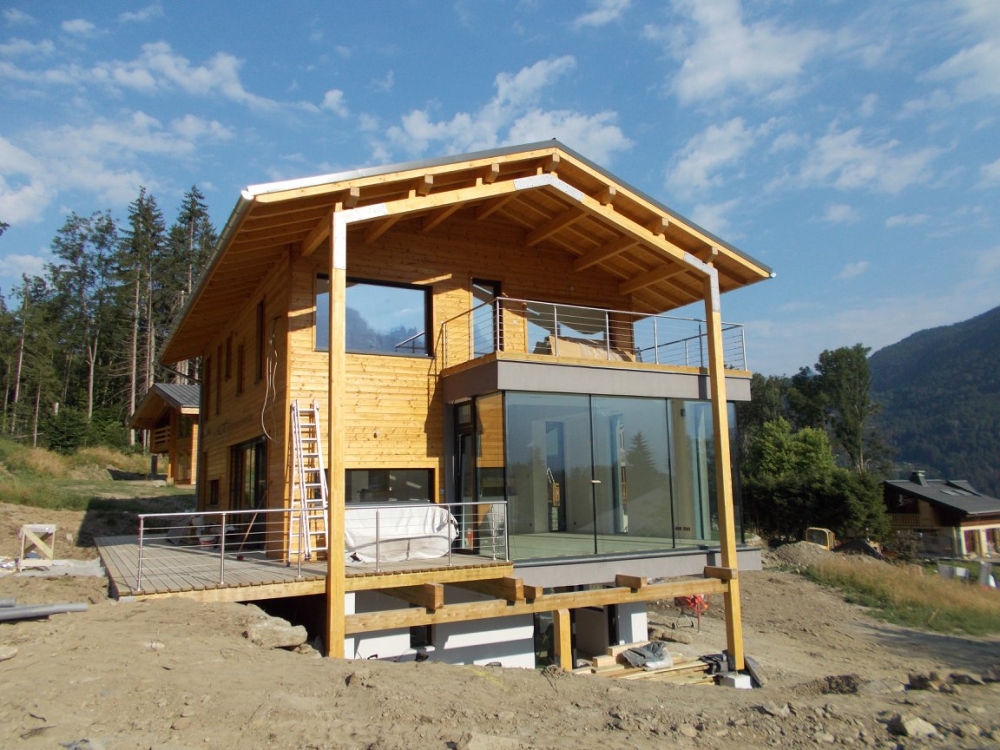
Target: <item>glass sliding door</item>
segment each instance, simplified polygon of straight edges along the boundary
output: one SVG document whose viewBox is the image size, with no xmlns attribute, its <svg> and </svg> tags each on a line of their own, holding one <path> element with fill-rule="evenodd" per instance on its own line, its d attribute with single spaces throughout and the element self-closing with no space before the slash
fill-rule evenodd
<svg viewBox="0 0 1000 750">
<path fill-rule="evenodd" d="M 593 508 L 592 457 L 589 396 L 511 392 L 506 394 L 506 431 L 510 542 L 513 559 L 589 555 L 595 552 L 595 521 Z"/>
<path fill-rule="evenodd" d="M 478 358 L 502 349 L 499 311 L 494 303 L 501 296 L 501 282 L 477 279 L 473 279 L 472 283 L 473 311 L 472 331 L 473 343 L 473 358 Z"/>
<path fill-rule="evenodd" d="M 594 396 L 592 402 L 596 523 L 597 527 L 597 552 L 606 553 L 659 548 L 673 544 L 673 519 L 669 451 L 667 402 L 660 399 Z"/>
</svg>

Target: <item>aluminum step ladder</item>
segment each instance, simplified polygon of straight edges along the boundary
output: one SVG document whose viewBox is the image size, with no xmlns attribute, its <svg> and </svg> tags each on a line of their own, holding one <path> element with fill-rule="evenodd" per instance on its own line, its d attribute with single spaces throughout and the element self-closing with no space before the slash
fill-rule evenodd
<svg viewBox="0 0 1000 750">
<path fill-rule="evenodd" d="M 317 559 L 317 553 L 328 551 L 328 484 L 323 462 L 318 403 L 313 399 L 311 406 L 301 407 L 296 399 L 291 405 L 291 473 L 290 512 L 288 527 L 288 555 L 289 561 L 295 556 L 305 560 Z"/>
</svg>

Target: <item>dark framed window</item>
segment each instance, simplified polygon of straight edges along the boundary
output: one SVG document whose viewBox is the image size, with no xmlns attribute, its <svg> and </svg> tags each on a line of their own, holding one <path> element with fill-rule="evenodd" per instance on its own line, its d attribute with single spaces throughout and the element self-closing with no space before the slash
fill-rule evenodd
<svg viewBox="0 0 1000 750">
<path fill-rule="evenodd" d="M 245 375 L 245 344 L 241 341 L 237 347 L 236 382 L 236 391 L 237 395 L 244 393 Z"/>
<path fill-rule="evenodd" d="M 226 338 L 225 347 L 225 380 L 229 381 L 232 376 L 232 336 L 231 334 Z"/>
<path fill-rule="evenodd" d="M 216 389 L 215 398 L 215 414 L 221 414 L 221 396 L 223 376 L 222 346 L 220 345 L 217 350 L 217 368 L 215 384 Z"/>
<path fill-rule="evenodd" d="M 255 358 L 255 382 L 259 382 L 264 379 L 265 359 L 265 301 L 262 299 L 258 304 L 256 308 L 255 321 L 255 341 L 256 345 Z"/>
<path fill-rule="evenodd" d="M 207 423 L 211 411 L 212 389 L 212 381 L 213 375 L 211 358 L 206 358 L 204 365 L 204 369 L 202 387 L 202 394 L 203 408 L 201 414 L 202 421 Z"/>
<path fill-rule="evenodd" d="M 431 327 L 432 291 L 429 286 L 409 285 L 349 278 L 346 283 L 345 318 L 346 351 L 358 353 L 410 356 L 430 356 L 431 342 L 428 333 Z M 329 278 L 321 275 L 317 277 L 315 291 L 315 350 L 327 352 L 329 344 Z"/>
<path fill-rule="evenodd" d="M 347 469 L 345 495 L 347 503 L 375 503 L 399 501 L 416 502 L 429 502 L 433 501 L 434 485 L 434 469 Z"/>
</svg>

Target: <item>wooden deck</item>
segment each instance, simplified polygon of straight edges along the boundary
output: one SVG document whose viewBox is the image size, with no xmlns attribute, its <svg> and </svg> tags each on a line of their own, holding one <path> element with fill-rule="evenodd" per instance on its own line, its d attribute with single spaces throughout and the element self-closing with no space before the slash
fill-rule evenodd
<svg viewBox="0 0 1000 750">
<path fill-rule="evenodd" d="M 247 552 L 239 555 L 227 553 L 223 559 L 217 549 L 173 545 L 164 539 L 146 540 L 143 550 L 141 585 L 138 585 L 139 569 L 139 543 L 135 536 L 97 537 L 95 543 L 110 580 L 112 595 L 116 598 L 146 599 L 172 597 L 184 597 L 207 601 L 248 601 L 326 593 L 326 562 L 322 561 L 287 565 L 283 560 L 268 558 L 261 552 Z M 377 571 L 374 563 L 347 563 L 345 589 L 349 592 L 394 588 L 432 583 L 441 584 L 500 579 L 513 575 L 513 563 L 455 554 L 449 562 L 448 558 L 381 563 Z"/>
</svg>

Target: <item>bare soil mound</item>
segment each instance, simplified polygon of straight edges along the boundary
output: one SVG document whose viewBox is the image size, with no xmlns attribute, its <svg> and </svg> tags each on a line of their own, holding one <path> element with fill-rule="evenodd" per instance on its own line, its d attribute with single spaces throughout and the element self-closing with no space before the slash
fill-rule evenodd
<svg viewBox="0 0 1000 750">
<path fill-rule="evenodd" d="M 200 604 L 180 599 L 120 604 L 105 599 L 102 579 L 0 577 L 0 596 L 16 596 L 20 602 L 83 601 L 91 603 L 87 612 L 58 615 L 45 620 L 0 623 L 0 653 L 16 649 L 15 655 L 0 662 L 0 747 L 49 748 L 339 748 L 467 750 L 586 747 L 646 749 L 672 747 L 718 750 L 753 747 L 992 748 L 1000 743 L 1000 686 L 977 678 L 1000 658 L 1000 639 L 922 633 L 879 623 L 832 593 L 789 571 L 741 573 L 746 649 L 762 666 L 769 683 L 755 691 L 618 680 L 553 672 L 408 662 L 399 664 L 325 659 L 306 649 L 301 653 L 253 645 L 243 634 L 257 612 L 237 604 Z M 726 640 L 718 597 L 712 599 L 700 631 L 679 615 L 672 602 L 660 602 L 651 613 L 651 624 L 691 642 L 670 646 L 700 654 L 720 652 Z"/>
</svg>

